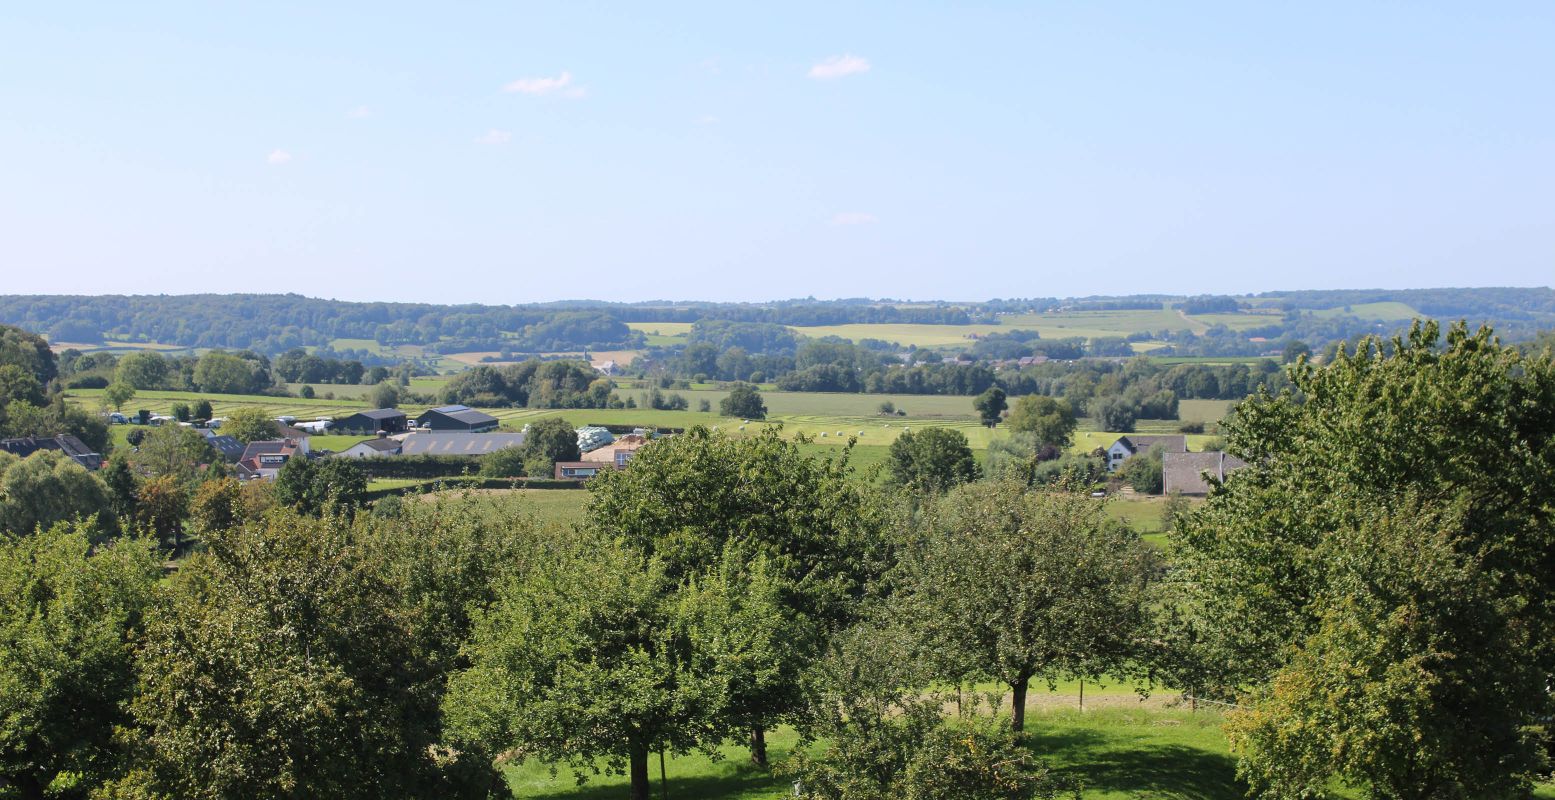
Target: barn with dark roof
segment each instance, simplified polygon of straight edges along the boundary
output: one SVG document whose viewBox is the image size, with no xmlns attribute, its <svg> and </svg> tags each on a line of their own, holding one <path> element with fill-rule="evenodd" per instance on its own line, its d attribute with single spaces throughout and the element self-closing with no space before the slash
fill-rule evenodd
<svg viewBox="0 0 1555 800">
<path fill-rule="evenodd" d="M 416 419 L 418 427 L 439 431 L 485 432 L 495 430 L 499 425 L 499 420 L 489 415 L 462 405 L 449 405 L 427 410 Z"/>
</svg>

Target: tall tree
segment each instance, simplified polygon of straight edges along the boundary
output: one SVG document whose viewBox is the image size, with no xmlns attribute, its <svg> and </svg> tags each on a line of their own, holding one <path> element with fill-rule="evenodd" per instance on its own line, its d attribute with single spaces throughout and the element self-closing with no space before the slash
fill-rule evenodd
<svg viewBox="0 0 1555 800">
<path fill-rule="evenodd" d="M 1303 760 L 1309 778 L 1337 775 L 1362 783 L 1375 797 L 1508 796 L 1503 784 L 1483 788 L 1478 782 L 1493 770 L 1526 787 L 1530 728 L 1552 715 L 1546 677 L 1555 671 L 1555 366 L 1547 356 L 1528 357 L 1499 344 L 1486 328 L 1474 333 L 1457 324 L 1442 341 L 1435 324 L 1416 324 L 1405 338 L 1364 341 L 1320 368 L 1303 361 L 1290 371 L 1295 392 L 1249 399 L 1225 425 L 1228 451 L 1249 461 L 1174 534 L 1183 615 L 1176 639 L 1188 642 L 1226 693 L 1254 691 L 1263 721 L 1248 730 L 1279 730 L 1308 752 L 1340 742 L 1352 750 L 1327 761 Z M 1321 693 L 1364 674 L 1384 681 L 1350 700 L 1375 704 L 1403 686 L 1394 679 L 1415 674 L 1417 692 L 1388 707 L 1397 711 L 1366 736 L 1339 722 L 1317 726 L 1301 722 Z M 1396 582 L 1375 563 L 1383 546 L 1421 548 L 1418 582 Z M 1374 782 L 1362 773 L 1384 764 L 1403 737 L 1420 757 L 1413 784 L 1401 784 L 1391 767 Z M 1424 529 L 1400 535 L 1396 519 L 1427 518 Z M 1449 613 L 1476 626 L 1475 639 L 1442 615 Z M 1446 655 L 1471 640 L 1475 651 Z M 1385 539 L 1402 535 L 1409 545 L 1387 545 Z M 1361 603 L 1356 585 L 1377 596 Z"/>
<path fill-rule="evenodd" d="M 81 521 L 102 536 L 118 530 L 111 499 L 103 481 L 66 456 L 56 451 L 40 450 L 22 460 L 8 453 L 0 453 L 0 530 L 11 534 L 26 535 L 61 522 Z"/>
<path fill-rule="evenodd" d="M 1122 525 L 1106 518 L 1102 503 L 1075 492 L 1029 490 L 1017 482 L 963 485 L 934 504 L 902 562 L 901 614 L 913 620 L 941 676 L 948 679 L 993 678 L 1012 688 L 1014 730 L 1023 729 L 1027 691 L 1031 681 L 1125 673 L 1141 654 L 1149 622 L 1150 588 L 1156 568 L 1153 550 Z"/>
<path fill-rule="evenodd" d="M 132 767 L 117 786 L 124 795 L 205 798 L 385 797 L 394 796 L 486 798 L 497 785 L 488 754 L 470 745 L 455 753 L 435 746 L 442 740 L 440 702 L 449 673 L 470 630 L 467 608 L 491 602 L 487 585 L 506 564 L 521 560 L 520 551 L 503 543 L 509 531 L 522 530 L 520 520 L 486 527 L 479 516 L 439 507 L 384 520 L 361 514 L 353 523 L 338 517 L 313 518 L 277 510 L 249 524 L 207 533 L 207 549 L 190 556 L 157 597 L 136 662 L 141 690 L 131 706 L 135 724 L 128 732 Z"/>
<path fill-rule="evenodd" d="M 973 456 L 965 434 L 955 429 L 931 427 L 916 431 L 908 430 L 899 435 L 888 450 L 887 461 L 892 480 L 897 484 L 925 494 L 939 493 L 978 478 L 980 470 Z"/>
<path fill-rule="evenodd" d="M 730 636 L 738 636 L 775 670 L 757 690 L 744 678 L 735 681 L 741 702 L 723 720 L 737 725 L 753 744 L 753 759 L 760 761 L 765 728 L 796 710 L 791 659 L 814 658 L 828 634 L 854 621 L 862 599 L 871 593 L 886 567 L 885 512 L 876 496 L 851 479 L 845 451 L 840 458 L 819 458 L 802 452 L 802 442 L 785 441 L 774 428 L 738 440 L 697 426 L 685 434 L 661 440 L 639 451 L 626 470 L 604 474 L 592 481 L 589 516 L 604 534 L 618 536 L 634 548 L 662 560 L 670 579 L 700 578 L 710 588 L 744 586 L 756 594 L 724 593 L 726 617 L 738 624 Z M 783 653 L 761 652 L 766 637 L 786 637 Z M 764 576 L 739 571 L 736 566 L 761 564 Z M 775 601 L 782 612 L 768 608 Z"/>
<path fill-rule="evenodd" d="M 660 563 L 602 537 L 562 544 L 538 560 L 533 569 L 505 581 L 491 610 L 478 620 L 470 651 L 472 667 L 454 676 L 444 708 L 456 746 L 473 745 L 491 752 L 514 751 L 571 767 L 581 780 L 603 760 L 607 770 L 629 774 L 632 800 L 649 800 L 649 754 L 661 750 L 711 749 L 719 739 L 716 723 L 722 685 L 710 671 L 698 668 L 693 640 L 676 611 L 674 584 Z"/>
<path fill-rule="evenodd" d="M 304 514 L 317 516 L 333 510 L 349 513 L 362 503 L 366 489 L 366 476 L 355 460 L 335 458 L 316 461 L 300 454 L 289 457 L 278 473 L 274 485 L 275 500 Z"/>
<path fill-rule="evenodd" d="M 232 410 L 222 423 L 220 431 L 224 434 L 232 436 L 244 444 L 260 441 L 274 440 L 277 436 L 277 424 L 267 410 L 261 407 L 247 406 Z"/>
<path fill-rule="evenodd" d="M 720 402 L 719 408 L 721 416 L 749 419 L 765 419 L 767 412 L 766 406 L 758 390 L 754 385 L 742 382 L 735 384 Z"/>
<path fill-rule="evenodd" d="M 128 722 L 124 709 L 135 688 L 130 647 L 161 572 L 146 541 L 122 539 L 108 546 L 93 546 L 95 531 L 79 526 L 59 525 L 27 537 L 0 536 L 0 785 L 10 784 L 23 800 L 41 800 L 56 778 L 71 776 L 78 792 L 95 789 L 118 768 L 113 730 Z"/>
<path fill-rule="evenodd" d="M 974 408 L 978 413 L 982 424 L 988 427 L 994 427 L 998 425 L 1008 405 L 1005 391 L 998 387 L 991 387 L 973 399 Z"/>
<path fill-rule="evenodd" d="M 1025 395 L 1017 399 L 1008 417 L 1007 424 L 1012 431 L 1033 434 L 1039 443 L 1062 449 L 1071 445 L 1077 421 L 1072 407 L 1068 401 L 1042 395 Z"/>
<path fill-rule="evenodd" d="M 530 424 L 522 447 L 526 473 L 536 477 L 551 477 L 555 463 L 563 461 L 577 461 L 580 456 L 577 431 L 566 420 L 559 418 L 549 418 Z"/>
</svg>

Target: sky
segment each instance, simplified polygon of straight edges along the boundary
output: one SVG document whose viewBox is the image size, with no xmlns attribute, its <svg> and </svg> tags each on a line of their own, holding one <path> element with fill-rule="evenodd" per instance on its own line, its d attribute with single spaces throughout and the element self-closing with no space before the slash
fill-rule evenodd
<svg viewBox="0 0 1555 800">
<path fill-rule="evenodd" d="M 564 299 L 753 301 L 808 296 L 954 300 L 1145 293 L 1195 294 L 1319 288 L 1551 285 L 1555 263 L 1555 3 L 1538 2 L 518 3 L 10 3 L 0 6 L 0 271 L 3 293 L 289 292 L 351 300 L 518 303 Z"/>
</svg>

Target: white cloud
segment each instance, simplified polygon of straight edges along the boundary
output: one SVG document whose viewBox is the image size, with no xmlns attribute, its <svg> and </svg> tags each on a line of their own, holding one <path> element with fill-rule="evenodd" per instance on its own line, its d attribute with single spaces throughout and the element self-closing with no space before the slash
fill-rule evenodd
<svg viewBox="0 0 1555 800">
<path fill-rule="evenodd" d="M 474 141 L 479 144 L 492 145 L 506 144 L 511 140 L 512 136 L 509 131 L 496 129 L 490 129 L 484 134 L 478 137 Z"/>
<path fill-rule="evenodd" d="M 267 163 L 278 166 L 289 163 L 293 157 L 291 153 L 280 149 L 275 149 L 270 152 L 267 157 Z"/>
<path fill-rule="evenodd" d="M 367 106 L 363 105 L 351 109 L 347 113 L 346 117 L 353 119 L 363 119 L 371 116 L 371 111 Z"/>
<path fill-rule="evenodd" d="M 837 212 L 831 219 L 831 224 L 838 226 L 866 225 L 878 222 L 878 218 L 874 214 L 866 212 L 855 212 Z"/>
<path fill-rule="evenodd" d="M 811 67 L 807 76 L 814 79 L 833 79 L 866 72 L 870 70 L 871 66 L 868 60 L 862 57 L 846 54 L 848 55 L 832 56 L 822 60 Z"/>
<path fill-rule="evenodd" d="M 564 97 L 574 98 L 583 97 L 586 93 L 586 87 L 574 85 L 570 72 L 564 70 L 558 77 L 521 78 L 503 86 L 502 90 L 507 93 L 517 93 L 540 96 L 553 94 Z"/>
</svg>

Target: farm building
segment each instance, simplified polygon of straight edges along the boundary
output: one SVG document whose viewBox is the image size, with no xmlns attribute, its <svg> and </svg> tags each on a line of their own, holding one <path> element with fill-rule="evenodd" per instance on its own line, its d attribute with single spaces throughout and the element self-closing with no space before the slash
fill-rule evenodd
<svg viewBox="0 0 1555 800">
<path fill-rule="evenodd" d="M 231 435 L 219 435 L 214 429 L 203 429 L 207 443 L 220 454 L 227 463 L 234 463 L 240 460 L 245 450 L 245 445 Z"/>
<path fill-rule="evenodd" d="M 1138 454 L 1145 453 L 1158 446 L 1166 453 L 1187 453 L 1186 436 L 1181 434 L 1167 435 L 1142 435 L 1130 434 L 1121 437 L 1107 449 L 1107 466 L 1109 471 L 1117 471 L 1128 458 Z"/>
<path fill-rule="evenodd" d="M 344 458 L 354 458 L 387 457 L 401 455 L 403 445 L 401 441 L 385 435 L 360 442 L 336 454 L 335 457 Z"/>
<path fill-rule="evenodd" d="M 482 432 L 495 430 L 500 423 L 496 418 L 463 405 L 449 405 L 431 409 L 421 414 L 417 419 L 417 426 L 435 431 L 453 431 Z"/>
<path fill-rule="evenodd" d="M 597 476 L 600 472 L 614 468 L 608 463 L 585 461 L 575 462 L 556 462 L 554 470 L 556 480 L 585 480 Z"/>
<path fill-rule="evenodd" d="M 78 438 L 70 434 L 62 434 L 51 437 L 24 437 L 0 440 L 0 450 L 24 458 L 42 450 L 53 450 L 61 452 L 86 469 L 95 470 L 102 466 L 102 456 L 92 450 Z"/>
<path fill-rule="evenodd" d="M 610 444 L 596 448 L 582 454 L 581 461 L 588 462 L 612 464 L 618 468 L 622 468 L 635 454 L 638 449 L 649 442 L 648 438 L 640 434 L 633 434 L 623 435 Z"/>
<path fill-rule="evenodd" d="M 525 438 L 523 433 L 490 432 L 482 433 L 448 431 L 442 432 L 415 432 L 403 438 L 400 454 L 405 456 L 420 455 L 455 456 L 478 456 L 510 447 L 522 446 Z"/>
<path fill-rule="evenodd" d="M 1229 473 L 1247 466 L 1243 460 L 1221 452 L 1206 452 L 1184 453 L 1168 452 L 1163 455 L 1163 470 L 1164 492 L 1170 494 L 1174 492 L 1184 495 L 1207 495 L 1211 487 L 1210 480 L 1223 481 Z"/>
<path fill-rule="evenodd" d="M 356 413 L 337 421 L 334 426 L 336 431 L 342 433 L 357 433 L 365 435 L 371 435 L 381 431 L 388 433 L 398 433 L 406 431 L 408 418 L 404 412 L 397 409 L 377 409 Z"/>
</svg>

